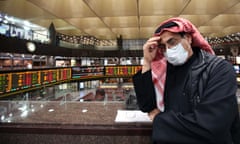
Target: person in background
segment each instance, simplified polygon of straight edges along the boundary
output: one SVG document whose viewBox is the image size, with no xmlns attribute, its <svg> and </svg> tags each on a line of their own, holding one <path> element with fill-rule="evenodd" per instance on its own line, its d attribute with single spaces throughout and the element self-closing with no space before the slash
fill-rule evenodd
<svg viewBox="0 0 240 144">
<path fill-rule="evenodd" d="M 239 113 L 236 92 L 237 88 L 236 75 L 231 64 L 225 60 L 216 56 L 210 45 L 205 40 L 195 26 L 189 20 L 177 17 L 171 18 L 161 23 L 155 32 L 153 37 L 149 38 L 143 46 L 143 62 L 142 69 L 133 76 L 133 82 L 139 108 L 142 112 L 147 112 L 152 122 L 152 143 L 167 144 L 239 144 L 240 142 L 240 126 Z"/>
<path fill-rule="evenodd" d="M 98 89 L 96 90 L 95 99 L 97 101 L 104 101 L 105 97 L 105 90 L 103 89 Z"/>
</svg>

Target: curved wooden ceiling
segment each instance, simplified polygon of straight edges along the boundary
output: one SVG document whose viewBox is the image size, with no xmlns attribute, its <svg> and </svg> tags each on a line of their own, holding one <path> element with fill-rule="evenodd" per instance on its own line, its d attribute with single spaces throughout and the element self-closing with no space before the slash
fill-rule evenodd
<svg viewBox="0 0 240 144">
<path fill-rule="evenodd" d="M 213 37 L 219 37 L 228 35 L 234 33 L 240 32 L 240 0 L 0 0 L 0 11 L 19 18 L 25 19 L 31 22 L 48 28 L 52 22 L 54 23 L 56 30 L 61 33 L 71 35 L 93 35 L 99 39 L 115 39 L 118 35 L 122 35 L 123 39 L 144 39 L 150 37 L 160 22 L 169 18 L 177 16 L 189 19 L 191 21 L 196 25 L 204 36 Z"/>
</svg>

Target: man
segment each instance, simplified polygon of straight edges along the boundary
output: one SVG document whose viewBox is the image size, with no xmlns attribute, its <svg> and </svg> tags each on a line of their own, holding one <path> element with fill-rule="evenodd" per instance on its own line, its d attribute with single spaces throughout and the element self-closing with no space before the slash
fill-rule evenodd
<svg viewBox="0 0 240 144">
<path fill-rule="evenodd" d="M 144 112 L 148 112 L 149 117 L 153 122 L 152 138 L 154 143 L 166 144 L 170 143 L 195 144 L 232 144 L 240 143 L 240 124 L 238 106 L 236 96 L 237 85 L 235 73 L 231 64 L 224 60 L 214 55 L 214 52 L 208 43 L 204 39 L 194 25 L 186 19 L 178 18 L 172 18 L 162 23 L 155 32 L 154 36 L 147 41 L 143 47 L 143 53 L 144 61 L 142 66 L 142 70 L 137 73 L 133 76 L 133 81 L 139 107 Z"/>
</svg>

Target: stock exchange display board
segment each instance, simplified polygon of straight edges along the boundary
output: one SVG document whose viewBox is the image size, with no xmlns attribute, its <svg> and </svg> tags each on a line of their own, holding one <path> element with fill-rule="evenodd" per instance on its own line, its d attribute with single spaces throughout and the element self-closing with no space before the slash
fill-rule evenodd
<svg viewBox="0 0 240 144">
<path fill-rule="evenodd" d="M 119 65 L 117 66 L 87 66 L 73 67 L 59 68 L 45 69 L 33 70 L 35 69 L 29 70 L 15 71 L 5 72 L 0 71 L 0 96 L 3 94 L 16 91 L 42 86 L 49 84 L 54 84 L 60 82 L 75 80 L 88 79 L 94 79 L 104 77 L 130 77 L 136 73 L 137 71 L 141 69 L 141 66 L 137 65 L 135 66 Z"/>
<path fill-rule="evenodd" d="M 13 72 L 5 73 L 0 74 L 0 94 L 25 89 L 42 85 L 66 80 L 71 79 L 71 68 L 58 68 L 60 69 L 55 69 L 32 71 Z"/>
<path fill-rule="evenodd" d="M 40 85 L 39 76 L 38 71 L 32 71 L 30 72 L 23 72 L 9 73 L 9 83 L 8 83 L 10 87 L 10 91 L 12 91 L 28 88 L 34 86 Z"/>
<path fill-rule="evenodd" d="M 141 66 L 106 66 L 105 69 L 105 76 L 130 76 L 134 75 L 137 71 L 141 69 Z"/>
<path fill-rule="evenodd" d="M 86 67 L 72 67 L 72 76 L 73 80 L 75 78 L 89 78 L 99 76 L 104 76 L 104 66 L 89 67 L 85 66 Z"/>
<path fill-rule="evenodd" d="M 84 78 L 91 78 L 104 76 L 119 77 L 123 76 L 123 77 L 127 76 L 131 76 L 135 74 L 137 71 L 141 69 L 141 66 L 138 65 L 134 66 L 120 65 L 122 66 L 98 66 L 92 67 L 94 66 L 78 67 L 72 67 L 72 77 L 73 79 Z"/>
<path fill-rule="evenodd" d="M 9 82 L 9 74 L 0 74 L 0 94 L 4 92 L 9 92 L 10 91 L 10 87 L 12 87 L 8 84 Z"/>
</svg>

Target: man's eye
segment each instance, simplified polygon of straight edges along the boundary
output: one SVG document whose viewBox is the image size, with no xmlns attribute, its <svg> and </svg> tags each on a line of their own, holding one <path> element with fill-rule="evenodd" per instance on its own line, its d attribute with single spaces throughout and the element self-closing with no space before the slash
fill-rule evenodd
<svg viewBox="0 0 240 144">
<path fill-rule="evenodd" d="M 165 45 L 164 44 L 160 44 L 159 42 L 158 47 L 158 48 L 162 48 L 165 49 Z"/>
<path fill-rule="evenodd" d="M 173 46 L 177 44 L 177 40 L 175 39 L 171 39 L 173 40 L 169 41 L 169 45 Z"/>
</svg>

